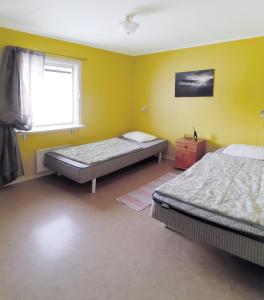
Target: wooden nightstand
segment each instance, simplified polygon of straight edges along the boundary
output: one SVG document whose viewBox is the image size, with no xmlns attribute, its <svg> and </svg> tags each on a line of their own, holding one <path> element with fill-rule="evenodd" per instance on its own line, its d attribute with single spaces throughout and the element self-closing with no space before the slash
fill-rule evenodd
<svg viewBox="0 0 264 300">
<path fill-rule="evenodd" d="M 176 140 L 176 149 L 175 166 L 176 168 L 185 170 L 186 169 L 190 167 L 200 159 L 202 158 L 205 153 L 206 141 L 207 140 L 199 139 L 196 141 L 193 139 L 179 138 L 181 139 Z"/>
</svg>

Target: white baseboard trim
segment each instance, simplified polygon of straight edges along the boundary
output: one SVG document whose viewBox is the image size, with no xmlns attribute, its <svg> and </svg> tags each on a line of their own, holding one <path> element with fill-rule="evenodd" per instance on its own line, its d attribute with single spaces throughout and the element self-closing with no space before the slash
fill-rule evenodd
<svg viewBox="0 0 264 300">
<path fill-rule="evenodd" d="M 13 185 L 21 183 L 32 180 L 42 177 L 50 175 L 56 172 L 50 171 L 47 172 L 39 174 L 35 174 L 30 176 L 22 176 L 18 178 L 14 181 L 6 185 L 7 186 Z"/>
<path fill-rule="evenodd" d="M 174 159 L 174 157 L 169 155 L 165 155 L 164 158 L 166 160 L 168 160 L 173 161 Z"/>
</svg>

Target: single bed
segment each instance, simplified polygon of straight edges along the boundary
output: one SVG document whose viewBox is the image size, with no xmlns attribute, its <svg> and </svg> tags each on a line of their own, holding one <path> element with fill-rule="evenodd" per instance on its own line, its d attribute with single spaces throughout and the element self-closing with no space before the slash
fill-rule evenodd
<svg viewBox="0 0 264 300">
<path fill-rule="evenodd" d="M 83 159 L 86 149 L 81 146 L 75 147 L 67 147 L 69 152 L 60 151 L 47 152 L 44 158 L 44 165 L 51 170 L 58 174 L 69 178 L 78 183 L 85 183 L 92 180 L 92 193 L 96 193 L 96 179 L 105 175 L 153 156 L 158 155 L 158 161 L 160 162 L 162 158 L 162 154 L 167 150 L 168 145 L 168 141 L 163 139 L 158 138 L 154 140 L 146 142 L 137 142 L 120 137 L 94 143 L 87 144 L 90 152 L 97 153 L 97 160 L 85 157 L 85 159 Z M 70 152 L 75 148 L 79 151 Z M 109 150 L 114 152 L 109 154 Z M 78 158 L 82 156 L 82 160 Z"/>
<path fill-rule="evenodd" d="M 175 230 L 193 239 L 207 243 L 225 251 L 264 267 L 264 203 L 263 199 L 264 195 L 264 162 L 246 158 L 231 157 L 222 153 L 223 149 L 216 151 L 215 156 L 206 157 L 189 169 L 181 174 L 179 179 L 176 178 L 158 188 L 153 194 L 153 203 L 151 213 L 152 217 L 164 223 L 167 227 Z M 211 166 L 207 160 L 211 160 Z M 217 162 L 214 166 L 212 162 Z"/>
</svg>

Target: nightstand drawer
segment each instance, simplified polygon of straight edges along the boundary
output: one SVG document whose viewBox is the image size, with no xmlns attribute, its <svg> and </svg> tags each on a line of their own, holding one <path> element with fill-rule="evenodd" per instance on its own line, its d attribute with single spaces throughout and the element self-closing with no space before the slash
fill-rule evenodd
<svg viewBox="0 0 264 300">
<path fill-rule="evenodd" d="M 176 149 L 180 149 L 191 150 L 196 151 L 197 147 L 198 144 L 196 144 L 176 142 Z"/>
<path fill-rule="evenodd" d="M 175 160 L 175 164 L 176 168 L 182 169 L 184 170 L 192 166 L 197 160 L 197 153 L 194 151 L 188 151 L 177 149 L 176 154 Z"/>
</svg>

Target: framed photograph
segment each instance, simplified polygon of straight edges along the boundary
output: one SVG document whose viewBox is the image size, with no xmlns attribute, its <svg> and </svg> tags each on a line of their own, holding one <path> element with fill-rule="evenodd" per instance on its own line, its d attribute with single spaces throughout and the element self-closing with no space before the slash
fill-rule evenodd
<svg viewBox="0 0 264 300">
<path fill-rule="evenodd" d="M 175 97 L 212 97 L 214 92 L 214 69 L 207 70 L 203 70 L 187 72 L 182 72 L 176 73 L 175 88 Z"/>
</svg>

